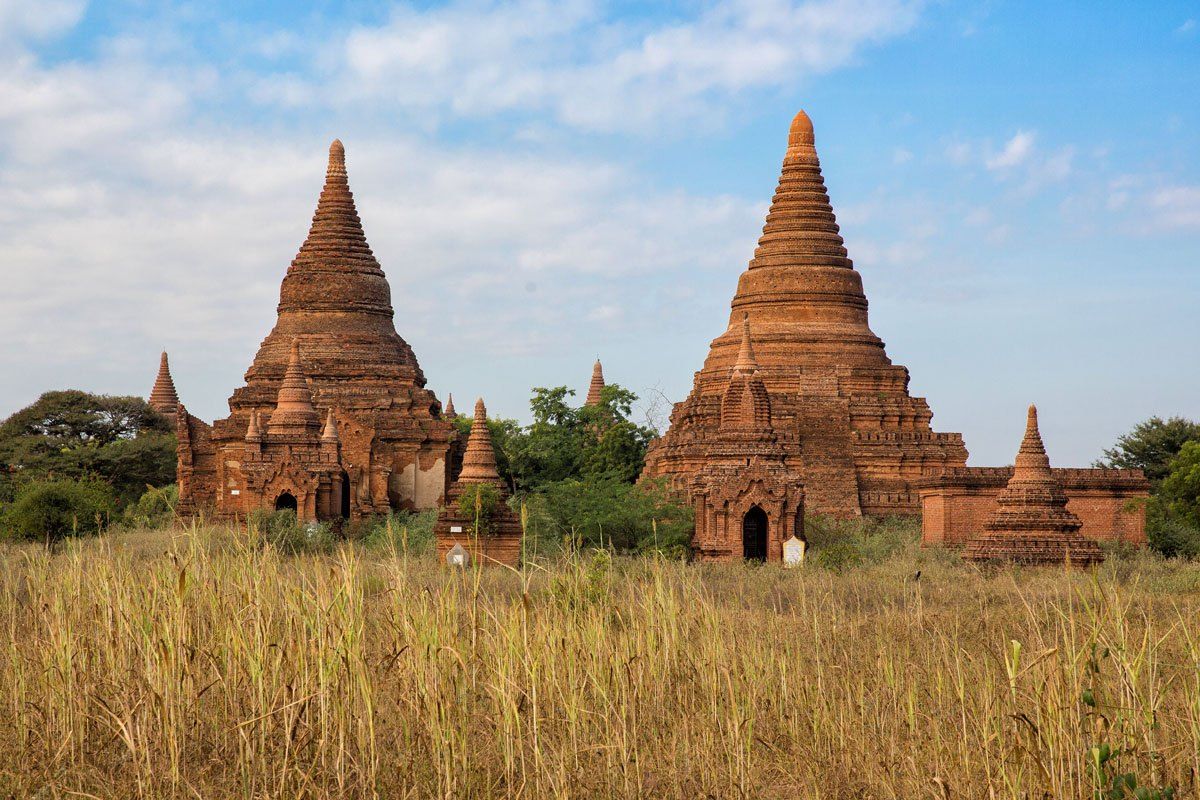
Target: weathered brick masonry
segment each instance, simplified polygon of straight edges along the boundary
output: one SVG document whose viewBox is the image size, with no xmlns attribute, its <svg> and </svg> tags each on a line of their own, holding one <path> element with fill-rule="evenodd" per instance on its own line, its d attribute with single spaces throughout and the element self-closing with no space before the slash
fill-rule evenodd
<svg viewBox="0 0 1200 800">
<path fill-rule="evenodd" d="M 1125 541 L 1138 546 L 1146 544 L 1145 521 L 1145 501 L 1149 494 L 1149 483 L 1139 470 L 1054 468 L 1051 472 L 1067 497 L 1066 508 L 1077 516 L 1082 523 L 1080 534 L 1099 541 Z M 926 545 L 961 546 L 983 526 L 995 509 L 997 498 L 1012 477 L 1013 467 L 967 467 L 952 469 L 920 480 L 917 485 L 922 511 L 922 542 Z"/>
<path fill-rule="evenodd" d="M 326 179 L 308 235 L 282 281 L 277 321 L 245 375 L 246 383 L 229 398 L 230 416 L 208 425 L 178 406 L 180 514 L 204 511 L 225 518 L 262 508 L 295 507 L 303 519 L 356 518 L 394 508 L 421 509 L 435 508 L 446 492 L 448 453 L 454 430 L 427 383 L 411 347 L 395 332 L 389 284 L 368 244 L 348 184 L 342 143 L 334 140 L 330 148 Z M 295 424 L 276 423 L 286 394 L 296 414 Z"/>
<path fill-rule="evenodd" d="M 714 464 L 716 447 L 727 470 L 739 447 L 721 430 L 722 403 L 738 356 L 745 318 L 752 333 L 757 379 L 765 388 L 779 466 L 794 475 L 808 511 L 840 517 L 920 513 L 920 504 L 913 484 L 928 472 L 966 466 L 967 452 L 960 434 L 933 432 L 928 402 L 908 394 L 909 370 L 890 361 L 881 340 L 869 329 L 862 280 L 847 253 L 825 188 L 809 117 L 802 110 L 793 120 L 780 178 L 754 257 L 739 279 L 727 329 L 716 339 L 687 399 L 673 407 L 669 432 L 649 450 L 645 473 L 648 478 L 666 476 L 681 492 L 694 489 L 693 479 Z M 771 518 L 767 524 L 773 530 L 791 529 L 793 523 Z M 696 543 L 702 551 L 706 548 L 699 526 Z M 723 557 L 741 557 L 740 548 L 732 548 Z M 747 446 L 740 461 L 745 465 L 753 450 Z"/>
</svg>

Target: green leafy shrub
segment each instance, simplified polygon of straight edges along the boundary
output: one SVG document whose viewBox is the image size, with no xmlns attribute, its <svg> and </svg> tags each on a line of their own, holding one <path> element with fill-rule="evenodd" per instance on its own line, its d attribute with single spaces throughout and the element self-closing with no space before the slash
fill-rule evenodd
<svg viewBox="0 0 1200 800">
<path fill-rule="evenodd" d="M 907 548 L 917 548 L 920 538 L 919 523 L 910 518 L 894 517 L 879 519 L 838 520 L 818 515 L 807 515 L 804 522 L 805 534 L 812 557 L 820 565 L 839 570 L 862 564 L 879 564 Z"/>
<path fill-rule="evenodd" d="M 370 521 L 360 540 L 363 546 L 372 549 L 397 554 L 405 554 L 419 556 L 433 551 L 435 543 L 434 526 L 437 516 L 437 510 L 431 509 L 420 512 L 397 511 L 390 514 L 373 517 Z"/>
<path fill-rule="evenodd" d="M 251 532 L 263 542 L 289 554 L 312 553 L 323 553 L 332 551 L 336 544 L 336 537 L 330 525 L 316 522 L 304 523 L 299 522 L 294 510 L 287 509 L 271 512 L 264 509 L 252 512 L 249 520 Z"/>
<path fill-rule="evenodd" d="M 611 548 L 619 552 L 658 552 L 674 558 L 686 553 L 693 526 L 692 509 L 677 502 L 662 483 L 654 482 L 632 485 L 613 477 L 588 480 L 568 480 L 549 485 L 541 491 L 526 498 L 528 549 L 548 555 L 563 548 L 564 543 L 570 548 L 589 547 Z"/>
<path fill-rule="evenodd" d="M 5 536 L 27 540 L 44 540 L 48 548 L 65 537 L 98 533 L 107 525 L 117 505 L 114 494 L 109 484 L 93 479 L 71 479 L 62 478 L 29 481 L 19 488 L 12 503 L 5 508 L 0 520 L 0 528 Z"/>
<path fill-rule="evenodd" d="M 1179 557 L 1193 559 L 1200 557 L 1200 530 L 1187 522 L 1165 514 L 1152 512 L 1147 519 L 1147 536 L 1149 547 L 1166 557 Z"/>
<path fill-rule="evenodd" d="M 826 545 L 815 551 L 814 560 L 821 567 L 839 572 L 861 565 L 864 561 L 863 553 L 853 542 L 843 541 Z"/>
<path fill-rule="evenodd" d="M 174 522 L 179 493 L 177 483 L 157 488 L 149 487 L 136 502 L 126 507 L 122 515 L 122 521 L 126 526 L 156 529 L 166 527 Z"/>
<path fill-rule="evenodd" d="M 486 535 L 490 529 L 490 521 L 501 502 L 501 496 L 498 487 L 490 483 L 465 484 L 457 501 L 458 509 L 462 515 L 473 520 L 473 527 L 478 528 L 473 533 L 479 535 Z"/>
</svg>

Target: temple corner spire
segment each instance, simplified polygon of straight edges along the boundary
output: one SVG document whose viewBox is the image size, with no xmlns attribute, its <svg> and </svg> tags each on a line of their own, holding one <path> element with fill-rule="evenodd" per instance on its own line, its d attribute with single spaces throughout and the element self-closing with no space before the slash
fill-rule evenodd
<svg viewBox="0 0 1200 800">
<path fill-rule="evenodd" d="M 177 392 L 170 372 L 168 355 L 165 350 L 161 352 L 159 369 L 148 399 L 148 404 L 161 414 L 168 415 L 174 414 L 179 403 Z"/>
<path fill-rule="evenodd" d="M 588 391 L 585 402 L 585 405 L 591 406 L 601 404 L 603 390 L 606 386 L 601 362 L 598 357 L 594 364 Z"/>
</svg>

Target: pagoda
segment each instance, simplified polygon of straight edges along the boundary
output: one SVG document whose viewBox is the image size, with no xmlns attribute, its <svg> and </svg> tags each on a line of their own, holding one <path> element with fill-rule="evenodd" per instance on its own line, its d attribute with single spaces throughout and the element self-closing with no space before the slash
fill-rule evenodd
<svg viewBox="0 0 1200 800">
<path fill-rule="evenodd" d="M 757 374 L 769 401 L 772 428 L 783 452 L 783 465 L 803 483 L 805 504 L 808 511 L 847 519 L 864 515 L 919 514 L 919 499 L 912 484 L 925 473 L 965 465 L 967 453 L 960 434 L 932 432 L 932 413 L 925 399 L 909 395 L 909 370 L 890 361 L 880 338 L 869 328 L 863 282 L 849 257 L 822 176 L 811 119 L 801 110 L 792 121 L 780 178 L 754 256 L 739 280 L 726 330 L 712 341 L 707 359 L 695 375 L 691 394 L 673 408 L 669 432 L 650 447 L 644 475 L 649 478 L 665 476 L 682 491 L 711 463 L 713 448 L 722 436 L 722 401 L 741 352 L 746 323 L 751 331 Z"/>
<path fill-rule="evenodd" d="M 168 355 L 165 351 L 161 353 L 159 369 L 147 402 L 152 408 L 160 413 L 172 418 L 175 416 L 179 400 L 169 366 Z"/>
<path fill-rule="evenodd" d="M 365 237 L 348 182 L 343 144 L 336 140 L 330 146 L 325 182 L 307 237 L 283 278 L 276 321 L 244 376 L 246 383 L 229 397 L 230 416 L 208 425 L 178 406 L 180 514 L 205 512 L 228 518 L 260 509 L 295 508 L 303 519 L 355 518 L 396 509 L 433 509 L 443 497 L 447 482 L 447 456 L 453 432 L 409 345 L 396 332 L 389 284 Z"/>
<path fill-rule="evenodd" d="M 602 401 L 603 391 L 606 386 L 601 362 L 598 358 L 594 364 L 588 391 L 585 400 L 585 405 L 590 406 L 599 405 Z"/>
<path fill-rule="evenodd" d="M 480 397 L 475 404 L 474 416 L 463 457 L 461 472 L 448 491 L 434 528 L 439 558 L 445 560 L 448 553 L 457 545 L 470 554 L 471 558 L 481 563 L 499 563 L 514 566 L 518 563 L 523 529 L 520 521 L 507 504 L 509 492 L 499 473 L 493 444 L 487 422 L 487 414 L 484 402 Z M 472 505 L 474 498 L 482 498 L 481 486 L 491 486 L 493 503 L 490 509 L 475 509 Z M 480 519 L 479 513 L 485 514 L 487 519 Z"/>
<path fill-rule="evenodd" d="M 1037 409 L 1032 404 L 1028 409 L 1026 430 L 1016 458 L 1011 479 L 996 500 L 996 509 L 984 526 L 982 534 L 968 542 L 962 556 L 971 561 L 1004 560 L 1027 564 L 1071 564 L 1075 566 L 1088 566 L 1104 560 L 1099 543 L 1079 533 L 1083 525 L 1079 517 L 1067 509 L 1068 498 L 1054 476 L 1038 427 Z"/>
</svg>

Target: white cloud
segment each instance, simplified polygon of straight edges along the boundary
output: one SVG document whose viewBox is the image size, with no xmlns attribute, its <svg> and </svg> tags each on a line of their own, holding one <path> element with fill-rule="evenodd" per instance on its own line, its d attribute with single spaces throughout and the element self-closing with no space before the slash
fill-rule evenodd
<svg viewBox="0 0 1200 800">
<path fill-rule="evenodd" d="M 1180 35 L 1188 35 L 1197 29 L 1197 21 L 1193 17 L 1186 20 L 1176 29 L 1176 33 Z"/>
<path fill-rule="evenodd" d="M 197 99 L 205 90 L 205 75 L 157 70 L 125 51 L 88 64 L 45 65 L 21 53 L 0 74 L 0 254 L 6 289 L 0 296 L 0 367 L 13 378 L 0 393 L 0 417 L 46 388 L 65 385 L 128 392 L 117 376 L 146 373 L 159 346 L 172 350 L 181 387 L 193 380 L 187 400 L 201 415 L 213 417 L 272 320 L 280 278 L 305 234 L 323 177 L 326 140 L 313 134 L 198 122 Z M 524 154 L 501 143 L 447 146 L 429 142 L 411 130 L 386 129 L 347 137 L 349 172 L 369 239 L 390 279 L 401 334 L 411 338 L 427 364 L 568 350 L 629 309 L 642 309 L 670 286 L 743 263 L 762 219 L 759 203 L 655 188 L 624 167 L 581 155 Z M 625 327 L 650 326 L 652 316 L 628 313 Z M 674 305 L 653 318 L 656 325 L 685 310 Z"/>
<path fill-rule="evenodd" d="M 37 39 L 47 37 L 73 27 L 83 15 L 86 4 L 85 0 L 39 0 L 33 3 L 26 0 L 0 0 L 0 43 L 12 43 L 21 39 L 32 38 Z"/>
<path fill-rule="evenodd" d="M 916 22 L 922 2 L 916 0 L 726 0 L 710 3 L 697 18 L 643 30 L 607 20 L 596 3 L 580 0 L 560 3 L 523 0 L 515 3 L 462 3 L 422 10 L 406 4 L 398 6 L 384 25 L 354 28 L 336 48 L 329 89 L 335 103 L 389 103 L 400 107 L 433 109 L 472 119 L 508 111 L 543 112 L 568 126 L 594 131 L 659 132 L 664 128 L 681 129 L 718 112 L 717 98 L 727 99 L 746 89 L 787 86 L 854 61 L 865 47 L 908 31 Z"/>
<path fill-rule="evenodd" d="M 1176 229 L 1191 229 L 1200 230 L 1200 186 L 1168 186 L 1153 191 L 1149 197 L 1149 204 L 1155 221 L 1160 227 Z"/>
<path fill-rule="evenodd" d="M 1020 130 L 1008 141 L 1000 152 L 985 158 L 985 166 L 990 170 L 1003 170 L 1018 166 L 1027 160 L 1033 152 L 1034 146 L 1035 134 L 1031 132 Z"/>
</svg>

